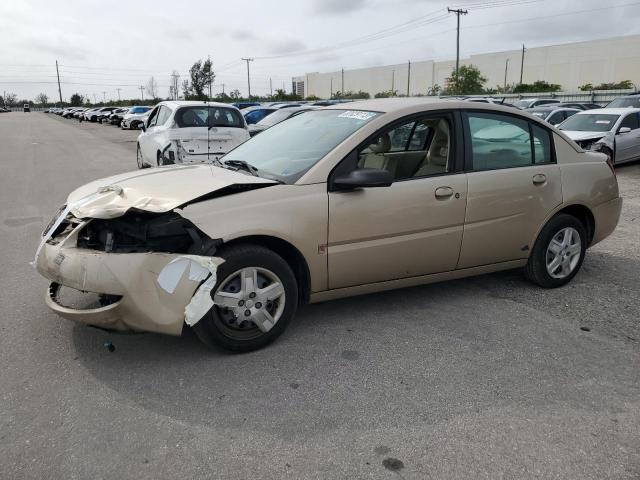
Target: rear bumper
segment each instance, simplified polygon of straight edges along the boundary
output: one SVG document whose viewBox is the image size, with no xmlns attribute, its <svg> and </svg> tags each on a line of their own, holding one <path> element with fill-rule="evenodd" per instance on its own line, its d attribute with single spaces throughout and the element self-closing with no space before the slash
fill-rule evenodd
<svg viewBox="0 0 640 480">
<path fill-rule="evenodd" d="M 592 210 L 595 222 L 595 229 L 593 238 L 591 244 L 592 246 L 606 238 L 614 231 L 618 223 L 620 217 L 622 206 L 622 197 L 617 197 L 617 198 L 599 205 Z"/>
</svg>

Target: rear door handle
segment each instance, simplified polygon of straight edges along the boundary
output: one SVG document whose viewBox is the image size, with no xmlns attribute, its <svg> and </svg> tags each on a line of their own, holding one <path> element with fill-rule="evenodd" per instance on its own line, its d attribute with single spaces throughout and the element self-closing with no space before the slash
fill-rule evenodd
<svg viewBox="0 0 640 480">
<path fill-rule="evenodd" d="M 533 176 L 532 179 L 534 185 L 541 185 L 547 182 L 547 177 L 543 174 L 537 174 Z"/>
<path fill-rule="evenodd" d="M 452 196 L 454 192 L 452 188 L 451 187 L 443 186 L 444 187 L 440 187 L 435 190 L 435 197 L 438 199 L 443 199 L 448 198 Z"/>
</svg>

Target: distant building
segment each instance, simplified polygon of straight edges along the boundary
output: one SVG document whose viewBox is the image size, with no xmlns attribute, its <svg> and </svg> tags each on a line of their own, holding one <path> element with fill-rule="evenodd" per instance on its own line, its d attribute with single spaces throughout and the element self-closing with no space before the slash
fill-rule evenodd
<svg viewBox="0 0 640 480">
<path fill-rule="evenodd" d="M 523 83 L 532 83 L 538 79 L 561 85 L 564 92 L 578 91 L 578 87 L 588 83 L 597 84 L 630 80 L 640 89 L 640 35 L 620 37 L 540 47 L 527 48 L 524 58 Z M 419 61 L 411 63 L 409 83 L 407 79 L 408 63 L 349 70 L 344 70 L 344 91 L 362 90 L 371 94 L 394 89 L 400 94 L 426 94 L 436 84 L 443 87 L 455 67 L 455 59 L 445 61 Z M 522 53 L 521 49 L 501 52 L 474 55 L 460 59 L 461 65 L 475 65 L 487 79 L 486 88 L 504 86 L 506 66 L 506 84 L 519 84 Z M 326 98 L 341 89 L 342 71 L 323 73 L 314 72 L 292 78 L 296 93 Z"/>
</svg>

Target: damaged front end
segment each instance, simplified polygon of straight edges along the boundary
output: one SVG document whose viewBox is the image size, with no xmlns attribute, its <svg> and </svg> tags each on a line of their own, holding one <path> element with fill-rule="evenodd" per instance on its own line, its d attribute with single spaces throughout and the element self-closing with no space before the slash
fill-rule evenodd
<svg viewBox="0 0 640 480">
<path fill-rule="evenodd" d="M 78 219 L 65 208 L 59 218 L 51 223 L 36 254 L 35 265 L 41 274 L 52 281 L 46 296 L 46 303 L 54 312 L 65 318 L 106 329 L 119 330 L 150 331 L 176 335 L 180 334 L 184 323 L 192 325 L 201 319 L 213 305 L 210 292 L 216 282 L 216 269 L 224 260 L 213 255 L 219 242 L 208 237 L 191 222 L 175 212 L 153 213 L 132 209 L 120 217 L 109 219 Z"/>
</svg>

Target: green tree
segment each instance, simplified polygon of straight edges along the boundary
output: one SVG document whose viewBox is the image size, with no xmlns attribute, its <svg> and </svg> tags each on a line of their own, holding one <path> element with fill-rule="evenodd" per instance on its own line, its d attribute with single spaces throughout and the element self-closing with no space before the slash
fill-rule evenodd
<svg viewBox="0 0 640 480">
<path fill-rule="evenodd" d="M 354 92 L 349 90 L 344 92 L 339 91 L 335 92 L 332 98 L 335 99 L 370 99 L 370 94 L 361 90 Z"/>
<path fill-rule="evenodd" d="M 183 81 L 183 89 L 185 100 L 204 100 L 208 99 L 209 85 L 213 83 L 215 76 L 212 66 L 211 59 L 204 60 L 206 61 L 199 60 L 194 63 L 190 69 L 189 74 L 190 80 Z"/>
<path fill-rule="evenodd" d="M 84 98 L 83 96 L 77 93 L 74 93 L 70 98 L 70 105 L 73 106 L 82 106 Z"/>
<path fill-rule="evenodd" d="M 624 80 L 619 82 L 603 83 L 595 86 L 590 83 L 588 83 L 579 87 L 580 91 L 608 90 L 614 90 L 631 89 L 636 88 L 631 80 Z"/>
<path fill-rule="evenodd" d="M 236 101 L 241 99 L 241 95 L 239 90 L 238 89 L 234 89 L 229 95 L 232 100 Z"/>
<path fill-rule="evenodd" d="M 562 87 L 558 84 L 551 84 L 545 81 L 539 80 L 531 84 L 520 84 L 513 88 L 513 92 L 516 93 L 549 93 L 561 91 Z"/>
<path fill-rule="evenodd" d="M 393 97 L 397 96 L 397 90 L 389 90 L 385 91 L 379 92 L 374 95 L 374 98 L 386 98 Z"/>
<path fill-rule="evenodd" d="M 300 97 L 292 93 L 288 93 L 283 89 L 276 89 L 274 93 L 271 97 L 270 99 L 273 101 L 291 101 L 300 100 Z"/>
<path fill-rule="evenodd" d="M 437 84 L 435 84 L 427 89 L 427 96 L 437 96 L 441 94 L 442 90 L 441 86 Z"/>
<path fill-rule="evenodd" d="M 478 68 L 473 65 L 460 65 L 458 72 L 453 70 L 451 75 L 447 80 L 447 85 L 443 92 L 445 95 L 469 95 L 480 94 L 484 92 L 484 85 L 487 80 L 487 78 L 483 76 Z"/>
</svg>

